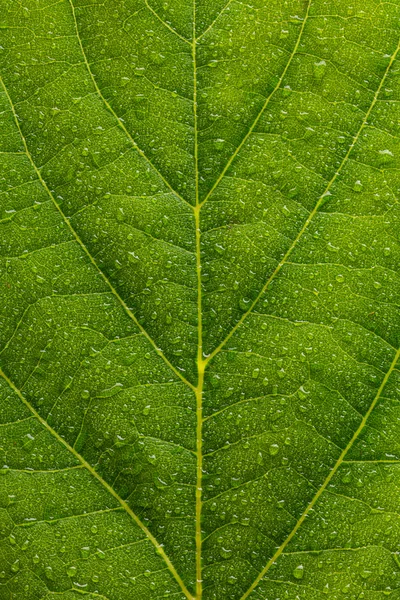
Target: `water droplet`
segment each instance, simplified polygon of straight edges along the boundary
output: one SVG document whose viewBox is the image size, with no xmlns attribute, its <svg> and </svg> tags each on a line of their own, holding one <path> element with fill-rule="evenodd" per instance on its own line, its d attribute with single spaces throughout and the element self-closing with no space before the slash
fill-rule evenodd
<svg viewBox="0 0 400 600">
<path fill-rule="evenodd" d="M 88 547 L 82 547 L 80 550 L 81 557 L 84 558 L 88 558 L 90 554 L 90 548 Z"/>
<path fill-rule="evenodd" d="M 216 150 L 221 151 L 222 151 L 225 145 L 225 140 L 221 139 L 216 139 L 214 142 L 214 146 Z"/>
<path fill-rule="evenodd" d="M 77 571 L 77 567 L 72 565 L 67 567 L 66 572 L 69 577 L 71 577 L 75 576 Z"/>
<path fill-rule="evenodd" d="M 304 574 L 304 567 L 303 565 L 299 565 L 294 569 L 293 574 L 294 578 L 298 579 L 299 580 L 303 578 Z"/>
<path fill-rule="evenodd" d="M 316 80 L 319 81 L 324 77 L 326 69 L 326 61 L 322 60 L 313 64 L 313 73 Z"/>
<path fill-rule="evenodd" d="M 239 306 L 242 311 L 246 311 L 250 308 L 251 302 L 252 301 L 248 298 L 241 298 L 239 301 Z"/>
<path fill-rule="evenodd" d="M 11 569 L 11 571 L 15 573 L 19 571 L 20 567 L 20 561 L 18 559 L 12 564 Z"/>
<path fill-rule="evenodd" d="M 379 151 L 379 163 L 382 167 L 391 163 L 394 157 L 393 153 L 388 149 L 384 149 Z"/>
<path fill-rule="evenodd" d="M 363 185 L 360 180 L 356 180 L 353 186 L 353 190 L 357 192 L 361 192 L 363 188 Z"/>
<path fill-rule="evenodd" d="M 23 551 L 27 550 L 28 547 L 30 543 L 30 540 L 28 539 L 26 539 L 23 543 L 21 547 L 22 552 Z"/>
<path fill-rule="evenodd" d="M 367 579 L 372 575 L 372 571 L 367 569 L 363 569 L 360 574 L 363 579 Z"/>
<path fill-rule="evenodd" d="M 274 456 L 278 454 L 279 450 L 279 445 L 275 443 L 269 446 L 269 452 L 271 456 Z"/>
<path fill-rule="evenodd" d="M 221 557 L 226 559 L 230 558 L 232 554 L 232 550 L 221 547 L 220 549 L 220 553 Z"/>
</svg>

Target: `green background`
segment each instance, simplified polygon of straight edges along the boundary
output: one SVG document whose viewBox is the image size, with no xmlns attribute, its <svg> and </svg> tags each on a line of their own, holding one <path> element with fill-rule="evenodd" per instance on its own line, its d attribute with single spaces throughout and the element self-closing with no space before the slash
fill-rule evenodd
<svg viewBox="0 0 400 600">
<path fill-rule="evenodd" d="M 399 347 L 400 45 L 400 1 L 365 0 L 0 0 L 0 600 L 317 600 L 400 600 L 400 400 Z"/>
</svg>

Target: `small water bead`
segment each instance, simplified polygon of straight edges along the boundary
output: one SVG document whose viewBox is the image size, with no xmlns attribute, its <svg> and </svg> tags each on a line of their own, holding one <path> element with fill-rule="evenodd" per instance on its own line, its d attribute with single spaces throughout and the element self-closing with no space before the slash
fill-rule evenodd
<svg viewBox="0 0 400 600">
<path fill-rule="evenodd" d="M 26 539 L 23 543 L 21 547 L 22 552 L 23 551 L 26 551 L 30 543 L 30 540 L 28 539 Z"/>
<path fill-rule="evenodd" d="M 225 140 L 221 139 L 216 139 L 214 142 L 214 146 L 216 150 L 221 151 L 224 149 L 225 144 Z"/>
<path fill-rule="evenodd" d="M 72 565 L 67 567 L 66 572 L 69 577 L 72 577 L 76 575 L 77 571 L 77 567 Z"/>
<path fill-rule="evenodd" d="M 393 153 L 388 149 L 383 149 L 378 152 L 379 156 L 379 162 L 380 166 L 384 166 L 389 164 L 393 161 L 394 157 Z"/>
<path fill-rule="evenodd" d="M 239 307 L 242 311 L 246 311 L 250 308 L 251 304 L 251 299 L 249 298 L 241 298 L 239 301 Z"/>
<path fill-rule="evenodd" d="M 322 60 L 313 64 L 313 73 L 316 80 L 319 81 L 324 77 L 326 70 L 326 60 Z"/>
<path fill-rule="evenodd" d="M 80 549 L 80 551 L 82 558 L 88 558 L 90 554 L 90 548 L 86 546 Z"/>
<path fill-rule="evenodd" d="M 337 274 L 335 278 L 338 283 L 343 283 L 345 279 L 343 275 L 341 274 Z"/>
<path fill-rule="evenodd" d="M 360 574 L 363 579 L 367 579 L 372 575 L 372 571 L 368 569 L 363 568 Z"/>
<path fill-rule="evenodd" d="M 252 373 L 252 378 L 254 379 L 258 378 L 260 371 L 260 369 L 259 368 L 255 368 Z"/>
<path fill-rule="evenodd" d="M 20 562 L 18 559 L 12 564 L 11 569 L 11 570 L 13 573 L 17 573 L 19 571 L 20 567 Z"/>
<path fill-rule="evenodd" d="M 232 550 L 221 547 L 220 549 L 220 553 L 221 557 L 226 559 L 230 558 L 232 554 Z"/>
<path fill-rule="evenodd" d="M 353 186 L 353 190 L 357 192 L 361 192 L 363 188 L 363 185 L 360 180 L 356 180 Z"/>
<path fill-rule="evenodd" d="M 271 456 L 274 456 L 278 454 L 279 450 L 279 445 L 275 443 L 269 446 L 269 452 Z"/>
<path fill-rule="evenodd" d="M 293 574 L 294 578 L 298 580 L 303 579 L 304 575 L 304 567 L 303 565 L 299 565 L 293 570 Z"/>
</svg>

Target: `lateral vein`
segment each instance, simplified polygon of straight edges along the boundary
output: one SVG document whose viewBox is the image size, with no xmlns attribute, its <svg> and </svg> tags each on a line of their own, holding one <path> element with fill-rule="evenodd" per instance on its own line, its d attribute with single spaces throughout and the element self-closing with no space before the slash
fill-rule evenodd
<svg viewBox="0 0 400 600">
<path fill-rule="evenodd" d="M 153 163 L 139 146 L 127 129 L 121 119 L 115 112 L 109 103 L 103 95 L 97 83 L 89 63 L 83 46 L 78 27 L 74 5 L 72 0 L 68 0 L 70 4 L 77 38 L 83 58 L 86 67 L 97 94 L 104 104 L 109 112 L 113 115 L 117 122 L 141 157 L 146 161 L 157 174 L 163 182 L 174 195 L 193 209 L 193 206 L 182 196 L 176 191 Z"/>
<path fill-rule="evenodd" d="M 40 415 L 6 374 L 0 368 L 0 376 L 6 381 L 9 386 L 18 396 L 24 404 L 36 418 L 49 432 L 55 439 L 65 447 L 118 502 L 140 528 L 155 547 L 157 551 L 164 561 L 188 600 L 194 600 L 180 577 L 171 561 L 165 552 L 162 545 L 158 543 L 156 539 L 131 508 L 99 474 L 74 448 L 69 445 L 67 441 L 60 436 Z"/>
<path fill-rule="evenodd" d="M 312 0 L 308 0 L 308 3 L 306 11 L 298 37 L 294 48 L 278 81 L 272 92 L 268 95 L 264 103 L 253 122 L 246 134 L 229 159 L 221 173 L 202 202 L 201 201 L 201 206 L 207 201 L 223 179 L 227 171 L 238 154 L 254 130 L 270 101 L 279 88 L 288 70 L 297 51 L 309 16 L 309 12 Z"/>
<path fill-rule="evenodd" d="M 12 110 L 13 116 L 24 146 L 26 154 L 40 182 L 49 196 L 60 215 L 76 241 L 83 250 L 90 261 L 124 309 L 126 313 L 133 321 L 140 331 L 153 347 L 158 356 L 160 356 L 173 372 L 190 388 L 195 392 L 195 386 L 189 381 L 174 367 L 141 324 L 114 287 L 111 282 L 105 274 L 100 268 L 72 225 L 70 221 L 66 216 L 59 205 L 47 184 L 43 178 L 39 169 L 36 165 L 28 148 L 26 140 L 22 132 L 14 106 L 10 96 L 2 78 L 0 78 L 0 82 L 7 97 Z"/>
<path fill-rule="evenodd" d="M 266 282 L 257 296 L 248 309 L 237 322 L 224 339 L 211 353 L 206 359 L 207 363 L 220 351 L 253 310 L 256 305 L 285 264 L 307 229 L 324 201 L 326 196 L 347 162 L 365 126 L 376 103 L 387 76 L 393 64 L 400 49 L 400 41 L 397 47 L 391 58 L 370 105 L 357 132 L 354 137 L 340 165 L 327 185 L 325 189 L 294 240 L 284 256 Z"/>
<path fill-rule="evenodd" d="M 275 553 L 247 591 L 241 596 L 240 600 L 246 600 L 254 590 L 271 567 L 276 561 L 293 538 L 306 519 L 308 514 L 313 508 L 337 472 L 342 463 L 346 462 L 344 459 L 358 437 L 363 430 L 371 414 L 378 402 L 391 374 L 395 368 L 400 356 L 400 348 L 396 353 L 392 362 L 368 410 L 361 421 L 358 428 L 350 440 L 346 447 L 341 453 L 337 461 L 320 488 L 304 511 L 294 527 L 290 533 Z"/>
</svg>

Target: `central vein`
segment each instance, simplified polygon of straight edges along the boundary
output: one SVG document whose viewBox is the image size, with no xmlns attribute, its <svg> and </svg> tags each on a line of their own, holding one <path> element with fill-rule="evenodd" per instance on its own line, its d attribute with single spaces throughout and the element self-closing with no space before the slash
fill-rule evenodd
<svg viewBox="0 0 400 600">
<path fill-rule="evenodd" d="M 195 0 L 193 0 L 193 25 L 192 48 L 193 72 L 193 99 L 194 121 L 194 157 L 195 179 L 195 197 L 196 201 L 194 209 L 196 244 L 197 299 L 198 309 L 197 313 L 198 327 L 198 338 L 197 361 L 198 379 L 196 389 L 196 415 L 197 419 L 196 438 L 197 469 L 196 482 L 196 513 L 195 517 L 196 527 L 196 599 L 201 600 L 202 596 L 202 537 L 201 524 L 202 502 L 202 476 L 203 472 L 202 463 L 202 427 L 203 423 L 202 404 L 204 373 L 206 363 L 203 358 L 202 341 L 202 300 L 201 277 L 201 244 L 200 221 L 199 183 L 198 162 L 198 134 L 197 111 L 197 98 L 196 33 L 196 11 Z"/>
</svg>

